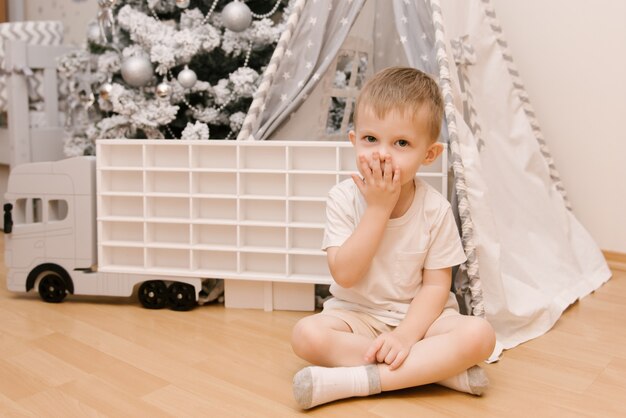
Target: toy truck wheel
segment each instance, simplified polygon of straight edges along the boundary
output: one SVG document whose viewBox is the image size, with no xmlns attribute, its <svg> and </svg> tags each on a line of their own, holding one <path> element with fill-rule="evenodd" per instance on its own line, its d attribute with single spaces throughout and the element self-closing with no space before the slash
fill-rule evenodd
<svg viewBox="0 0 626 418">
<path fill-rule="evenodd" d="M 167 287 L 163 281 L 159 280 L 152 281 L 143 282 L 139 288 L 138 295 L 139 300 L 143 307 L 150 309 L 161 309 L 165 307 L 167 303 Z"/>
<path fill-rule="evenodd" d="M 196 305 L 195 288 L 191 285 L 185 283 L 175 282 L 168 287 L 170 308 L 177 311 L 186 311 L 191 309 Z"/>
<path fill-rule="evenodd" d="M 65 282 L 61 276 L 54 272 L 46 272 L 40 280 L 38 287 L 39 295 L 43 301 L 51 303 L 59 303 L 67 296 L 67 287 Z"/>
</svg>

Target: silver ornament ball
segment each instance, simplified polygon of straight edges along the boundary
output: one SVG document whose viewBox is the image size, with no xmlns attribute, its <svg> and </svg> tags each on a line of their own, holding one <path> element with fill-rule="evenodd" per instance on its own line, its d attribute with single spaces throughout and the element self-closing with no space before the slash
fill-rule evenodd
<svg viewBox="0 0 626 418">
<path fill-rule="evenodd" d="M 108 100 L 110 99 L 110 95 L 112 91 L 113 87 L 111 83 L 107 82 L 104 82 L 100 87 L 98 92 L 100 97 L 104 100 Z"/>
<path fill-rule="evenodd" d="M 251 25 L 252 19 L 252 15 L 251 11 L 247 5 L 240 1 L 233 1 L 224 7 L 221 14 L 224 25 L 226 28 L 234 32 L 240 32 L 245 30 Z"/>
<path fill-rule="evenodd" d="M 102 37 L 99 24 L 95 21 L 92 21 L 87 27 L 87 39 L 92 42 L 97 43 L 102 43 Z"/>
<path fill-rule="evenodd" d="M 134 87 L 142 87 L 149 83 L 153 76 L 153 67 L 149 59 L 139 56 L 133 56 L 124 60 L 121 67 L 121 73 L 125 82 Z"/>
<path fill-rule="evenodd" d="M 155 92 L 158 97 L 161 98 L 167 98 L 171 95 L 172 89 L 172 88 L 169 83 L 168 83 L 164 80 L 156 86 Z"/>
<path fill-rule="evenodd" d="M 190 2 L 190 0 L 176 0 L 175 3 L 177 7 L 181 9 L 185 9 L 189 6 Z"/>
<path fill-rule="evenodd" d="M 190 88 L 195 85 L 197 81 L 197 77 L 196 73 L 192 70 L 185 66 L 185 68 L 178 74 L 177 79 L 180 84 L 183 88 Z"/>
</svg>

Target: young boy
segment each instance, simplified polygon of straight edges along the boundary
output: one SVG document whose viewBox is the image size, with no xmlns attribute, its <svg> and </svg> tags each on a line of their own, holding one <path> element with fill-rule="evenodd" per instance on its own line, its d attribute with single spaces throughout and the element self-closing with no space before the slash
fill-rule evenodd
<svg viewBox="0 0 626 418">
<path fill-rule="evenodd" d="M 389 68 L 374 76 L 363 88 L 356 104 L 354 118 L 355 130 L 349 133 L 349 138 L 355 148 L 360 176 L 355 175 L 331 189 L 327 203 L 327 220 L 323 246 L 334 281 L 330 289 L 333 297 L 326 302 L 321 313 L 301 319 L 293 329 L 292 348 L 298 356 L 316 365 L 302 369 L 294 377 L 294 396 L 303 409 L 346 397 L 361 396 L 437 382 L 445 386 L 477 395 L 481 394 L 487 383 L 486 375 L 476 364 L 488 358 L 495 346 L 495 334 L 489 323 L 482 318 L 460 315 L 455 297 L 451 292 L 451 267 L 466 261 L 449 203 L 435 190 L 415 177 L 420 165 L 433 163 L 444 149 L 437 141 L 443 117 L 443 99 L 435 81 L 418 70 L 410 68 Z"/>
</svg>

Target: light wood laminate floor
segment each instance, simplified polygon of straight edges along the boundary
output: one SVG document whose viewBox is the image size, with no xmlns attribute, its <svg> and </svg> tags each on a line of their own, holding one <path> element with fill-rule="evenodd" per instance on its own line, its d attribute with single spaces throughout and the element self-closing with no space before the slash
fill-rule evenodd
<svg viewBox="0 0 626 418">
<path fill-rule="evenodd" d="M 384 394 L 379 396 L 335 402 L 304 413 L 298 410 L 291 393 L 291 380 L 294 373 L 306 364 L 292 353 L 289 343 L 290 331 L 297 320 L 310 313 L 225 309 L 221 304 L 199 307 L 189 312 L 143 310 L 135 299 L 69 297 L 61 305 L 41 302 L 36 294 L 17 294 L 6 291 L 2 239 L 0 234 L 0 405 L 0 416 L 59 417 L 275 417 L 432 417 L 625 417 L 626 410 L 626 272 L 614 270 L 614 277 L 598 291 L 569 308 L 551 331 L 542 337 L 506 352 L 498 363 L 485 366 L 492 385 L 483 397 L 473 397 L 433 385 Z"/>
</svg>

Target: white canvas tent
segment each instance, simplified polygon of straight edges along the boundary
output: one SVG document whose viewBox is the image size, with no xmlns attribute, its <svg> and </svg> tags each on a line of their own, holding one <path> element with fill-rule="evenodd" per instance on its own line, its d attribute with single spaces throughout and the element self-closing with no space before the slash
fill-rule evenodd
<svg viewBox="0 0 626 418">
<path fill-rule="evenodd" d="M 611 275 L 600 250 L 574 216 L 499 26 L 489 0 L 308 0 L 296 0 L 287 28 L 281 38 L 239 135 L 240 140 L 303 139 L 345 140 L 354 98 L 364 79 L 381 68 L 396 65 L 408 65 L 424 70 L 439 81 L 445 100 L 445 124 L 440 140 L 449 144 L 453 189 L 451 200 L 458 213 L 460 230 L 468 261 L 455 275 L 455 290 L 465 312 L 486 317 L 496 329 L 498 343 L 491 360 L 497 359 L 501 352 L 547 332 L 569 305 L 601 286 Z"/>
</svg>

